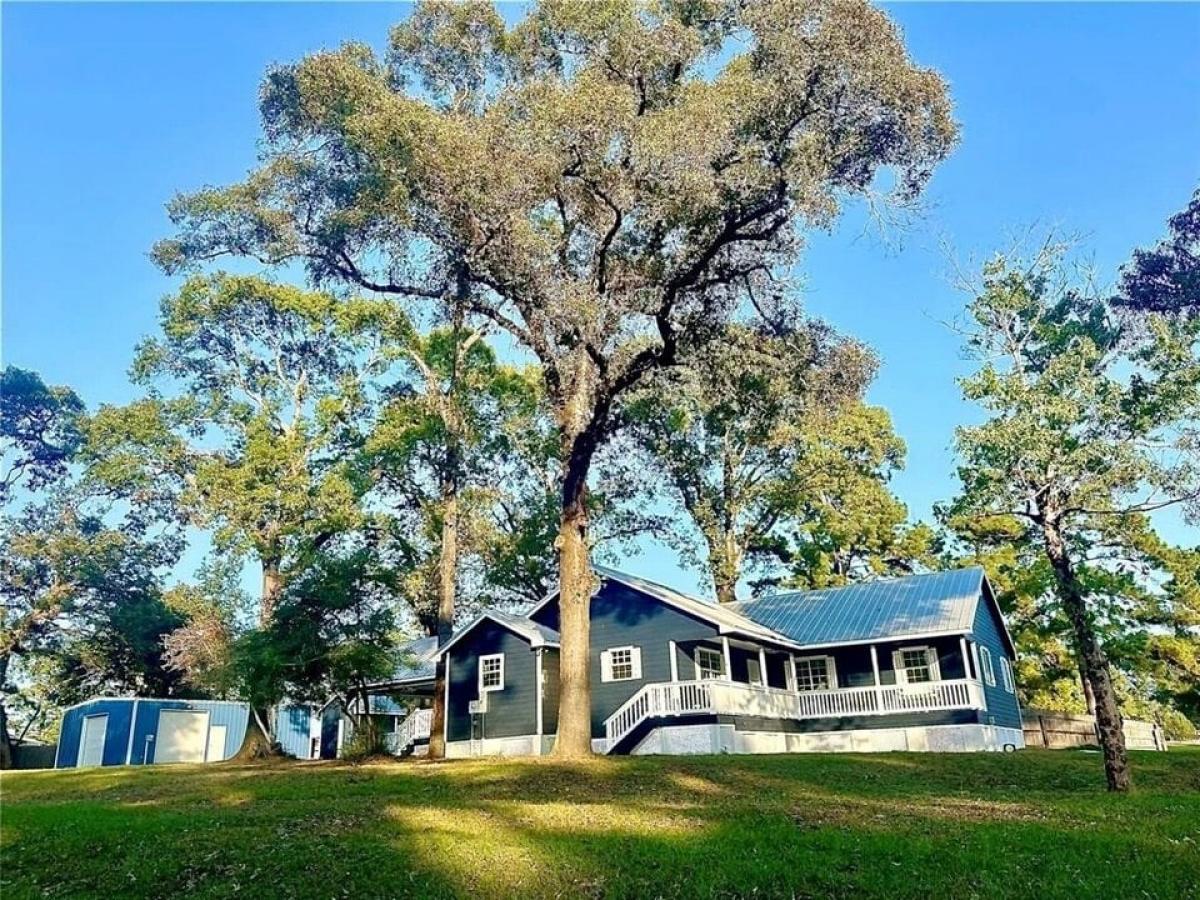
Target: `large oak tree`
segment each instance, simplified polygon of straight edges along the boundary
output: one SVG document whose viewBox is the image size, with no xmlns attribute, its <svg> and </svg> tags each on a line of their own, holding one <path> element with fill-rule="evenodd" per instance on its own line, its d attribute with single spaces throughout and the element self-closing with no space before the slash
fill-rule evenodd
<svg viewBox="0 0 1200 900">
<path fill-rule="evenodd" d="M 896 26 L 880 11 L 858 0 L 784 0 L 749 4 L 728 0 L 559 2 L 537 3 L 524 20 L 509 28 L 490 3 L 423 2 L 394 32 L 386 61 L 358 43 L 271 70 L 263 86 L 264 161 L 243 183 L 180 197 L 170 207 L 179 234 L 157 246 L 156 257 L 171 272 L 229 253 L 279 265 L 303 262 L 313 280 L 375 290 L 406 302 L 465 303 L 469 312 L 506 330 L 539 360 L 561 443 L 559 554 L 562 624 L 561 699 L 557 755 L 590 753 L 588 604 L 594 584 L 587 557 L 588 481 L 593 457 L 615 427 L 618 401 L 655 370 L 675 364 L 682 347 L 703 343 L 741 308 L 765 304 L 776 292 L 776 279 L 797 259 L 800 227 L 828 225 L 846 199 L 873 190 L 885 168 L 896 198 L 913 199 L 954 143 L 956 132 L 943 79 L 911 62 Z"/>
</svg>

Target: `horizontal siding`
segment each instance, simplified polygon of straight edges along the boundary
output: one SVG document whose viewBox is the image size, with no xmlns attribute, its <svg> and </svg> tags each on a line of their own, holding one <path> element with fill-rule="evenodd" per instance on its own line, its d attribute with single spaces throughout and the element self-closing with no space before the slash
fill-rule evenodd
<svg viewBox="0 0 1200 900">
<path fill-rule="evenodd" d="M 482 716 L 476 738 L 495 738 L 534 734 L 536 730 L 536 670 L 534 653 L 529 643 L 507 629 L 488 619 L 483 619 L 449 650 L 450 668 L 450 701 L 447 713 L 447 735 L 450 742 L 472 739 L 472 725 L 469 703 L 479 698 L 478 679 L 478 657 L 494 653 L 504 653 L 504 690 L 489 692 L 487 713 Z"/>
<path fill-rule="evenodd" d="M 977 609 L 972 635 L 980 645 L 988 647 L 991 653 L 996 683 L 993 687 L 984 683 L 984 692 L 988 707 L 985 722 L 1005 727 L 1022 728 L 1022 723 L 1019 706 L 1016 695 L 1005 690 L 1000 664 L 1000 660 L 1008 656 L 1001 630 L 999 614 L 987 598 L 982 598 Z"/>
<path fill-rule="evenodd" d="M 592 736 L 598 738 L 605 736 L 604 723 L 614 712 L 647 683 L 671 681 L 670 642 L 691 642 L 715 638 L 716 628 L 647 595 L 612 580 L 606 580 L 591 602 L 590 664 Z M 602 683 L 600 655 L 606 649 L 620 646 L 635 646 L 641 649 L 642 679 Z M 550 628 L 558 629 L 558 602 L 556 598 L 533 617 Z M 679 648 L 679 678 L 684 681 L 693 677 L 693 666 L 685 657 L 683 648 Z"/>
</svg>

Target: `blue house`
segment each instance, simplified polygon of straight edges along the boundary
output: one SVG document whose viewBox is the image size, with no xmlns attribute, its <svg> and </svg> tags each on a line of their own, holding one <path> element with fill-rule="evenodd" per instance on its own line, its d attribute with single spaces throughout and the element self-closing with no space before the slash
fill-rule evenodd
<svg viewBox="0 0 1200 900">
<path fill-rule="evenodd" d="M 238 702 L 135 698 L 96 698 L 68 708 L 64 713 L 55 760 L 56 768 L 222 761 L 235 755 L 243 745 L 249 717 L 249 706 Z"/>
<path fill-rule="evenodd" d="M 1015 650 L 990 586 L 980 567 L 819 590 L 781 593 L 723 607 L 631 575 L 596 566 L 600 584 L 591 601 L 591 669 L 592 741 L 596 751 L 611 754 L 916 750 L 998 750 L 1024 747 L 1012 666 Z M 448 664 L 446 732 L 447 756 L 545 754 L 552 746 L 557 724 L 559 640 L 558 596 L 554 593 L 523 617 L 490 609 L 460 630 L 440 651 Z M 376 688 L 428 698 L 433 686 L 433 654 L 423 666 Z"/>
</svg>

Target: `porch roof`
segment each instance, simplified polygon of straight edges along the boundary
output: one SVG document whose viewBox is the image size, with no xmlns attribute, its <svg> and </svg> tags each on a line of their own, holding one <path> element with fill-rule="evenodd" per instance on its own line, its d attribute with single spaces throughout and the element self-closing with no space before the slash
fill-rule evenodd
<svg viewBox="0 0 1200 900">
<path fill-rule="evenodd" d="M 978 604 L 984 593 L 984 570 L 978 566 L 964 569 L 860 583 L 837 588 L 779 593 L 735 604 L 739 613 L 798 642 L 808 645 L 838 644 L 911 635 L 966 632 L 972 629 Z"/>
</svg>

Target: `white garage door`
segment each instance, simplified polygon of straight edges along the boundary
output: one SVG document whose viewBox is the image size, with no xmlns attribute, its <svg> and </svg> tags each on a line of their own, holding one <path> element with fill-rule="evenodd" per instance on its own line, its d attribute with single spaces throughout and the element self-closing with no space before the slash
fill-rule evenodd
<svg viewBox="0 0 1200 900">
<path fill-rule="evenodd" d="M 206 758 L 208 762 L 225 760 L 225 747 L 227 735 L 227 725 L 212 724 L 209 730 Z"/>
<path fill-rule="evenodd" d="M 208 733 L 208 711 L 164 710 L 159 713 L 159 720 L 154 758 L 155 763 L 204 762 Z"/>
<path fill-rule="evenodd" d="M 86 716 L 83 721 L 77 765 L 81 767 L 102 765 L 103 753 L 107 727 L 108 714 Z"/>
</svg>

